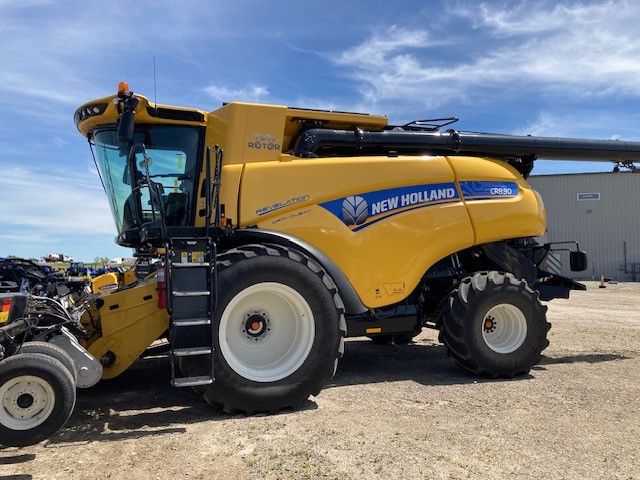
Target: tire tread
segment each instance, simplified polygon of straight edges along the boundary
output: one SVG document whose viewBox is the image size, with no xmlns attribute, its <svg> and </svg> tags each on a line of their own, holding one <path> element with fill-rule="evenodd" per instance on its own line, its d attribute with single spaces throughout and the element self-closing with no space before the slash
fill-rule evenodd
<svg viewBox="0 0 640 480">
<path fill-rule="evenodd" d="M 531 367 L 540 361 L 542 352 L 549 344 L 546 334 L 552 326 L 546 319 L 547 307 L 539 302 L 539 292 L 532 290 L 524 279 L 519 281 L 512 273 L 493 271 L 481 271 L 464 278 L 459 284 L 441 303 L 437 323 L 440 327 L 439 340 L 445 345 L 447 353 L 464 369 L 491 378 L 509 378 L 528 373 Z M 515 286 L 518 294 L 529 299 L 532 305 L 535 328 L 529 338 L 527 347 L 531 352 L 525 364 L 511 369 L 495 367 L 468 345 L 469 329 L 476 328 L 472 318 L 474 305 L 495 290 L 501 293 L 512 291 Z"/>
<path fill-rule="evenodd" d="M 216 387 L 216 382 L 205 391 L 204 398 L 210 404 L 221 406 L 226 413 L 236 413 L 240 412 L 250 415 L 260 412 L 267 412 L 272 413 L 285 408 L 296 408 L 306 401 L 310 393 L 316 397 L 335 373 L 335 362 L 344 355 L 344 337 L 347 332 L 344 304 L 340 296 L 335 283 L 325 270 L 316 262 L 302 253 L 284 246 L 275 244 L 251 244 L 227 250 L 217 256 L 216 265 L 219 274 L 243 261 L 262 256 L 285 258 L 304 266 L 324 284 L 332 300 L 338 319 L 339 340 L 337 341 L 331 361 L 327 363 L 327 370 L 303 392 L 300 383 L 291 385 L 291 390 L 287 400 L 276 405 L 261 401 L 257 399 L 255 403 L 239 402 Z M 230 376 L 226 381 L 233 382 Z"/>
</svg>

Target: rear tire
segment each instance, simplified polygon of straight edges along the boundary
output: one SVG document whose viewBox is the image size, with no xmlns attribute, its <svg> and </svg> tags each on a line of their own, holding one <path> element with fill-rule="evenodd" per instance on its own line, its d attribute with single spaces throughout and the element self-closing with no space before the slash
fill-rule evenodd
<svg viewBox="0 0 640 480">
<path fill-rule="evenodd" d="M 538 298 L 538 292 L 531 289 L 525 280 L 519 280 L 509 273 L 490 271 L 477 273 L 463 279 L 459 285 L 443 302 L 438 322 L 440 329 L 440 341 L 444 343 L 448 353 L 462 367 L 475 373 L 492 378 L 501 377 L 509 378 L 526 373 L 540 360 L 542 351 L 548 346 L 547 333 L 551 326 L 546 320 L 546 307 L 541 304 Z"/>
<path fill-rule="evenodd" d="M 57 359 L 41 353 L 21 353 L 0 361 L 0 445 L 22 447 L 35 444 L 52 436 L 64 426 L 73 411 L 76 399 L 76 391 L 73 378 L 67 368 Z"/>
<path fill-rule="evenodd" d="M 214 358 L 215 382 L 205 390 L 204 398 L 211 404 L 221 405 L 226 412 L 240 411 L 250 413 L 261 411 L 274 412 L 283 408 L 300 406 L 310 395 L 318 395 L 325 384 L 334 375 L 338 360 L 343 354 L 343 337 L 346 333 L 343 304 L 333 281 L 319 264 L 298 252 L 278 245 L 247 245 L 224 253 L 217 258 L 219 301 L 213 319 L 215 343 Z"/>
</svg>

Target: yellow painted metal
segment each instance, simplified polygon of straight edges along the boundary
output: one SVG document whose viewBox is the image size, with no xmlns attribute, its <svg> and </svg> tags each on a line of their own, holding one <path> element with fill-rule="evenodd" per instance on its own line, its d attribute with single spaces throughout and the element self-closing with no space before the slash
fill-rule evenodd
<svg viewBox="0 0 640 480">
<path fill-rule="evenodd" d="M 122 275 L 122 280 L 123 286 L 126 286 L 131 285 L 137 281 L 138 280 L 135 271 L 131 270 L 126 270 Z"/>
<path fill-rule="evenodd" d="M 256 163 L 246 165 L 240 194 L 242 226 L 256 224 L 261 228 L 285 232 L 305 240 L 329 256 L 345 274 L 366 306 L 371 308 L 384 306 L 403 300 L 412 292 L 428 268 L 443 257 L 473 245 L 474 235 L 467 211 L 462 201 L 414 209 L 407 207 L 404 212 L 373 224 L 357 232 L 346 226 L 341 220 L 317 204 L 342 197 L 397 187 L 448 182 L 454 182 L 454 174 L 446 157 L 429 157 L 403 156 L 398 158 L 370 157 L 300 159 L 283 162 Z M 288 206 L 260 215 L 262 208 L 288 204 Z"/>
<path fill-rule="evenodd" d="M 119 281 L 117 273 L 112 272 L 100 275 L 91 279 L 91 285 L 92 293 L 97 294 L 103 294 L 108 292 L 117 290 L 119 287 Z"/>
<path fill-rule="evenodd" d="M 517 197 L 486 200 L 478 200 L 465 202 L 475 231 L 475 244 L 481 244 L 513 238 L 543 235 L 546 229 L 546 215 L 541 198 L 514 168 L 504 162 L 490 158 L 459 156 L 450 156 L 449 160 L 459 182 L 466 181 L 492 181 L 515 182 L 518 186 L 519 192 Z"/>
<path fill-rule="evenodd" d="M 136 286 L 101 296 L 102 305 L 99 310 L 99 318 L 101 326 L 101 335 L 91 341 L 87 348 L 89 352 L 97 358 L 101 358 L 108 352 L 112 352 L 116 359 L 114 364 L 104 368 L 102 379 L 114 378 L 125 370 L 157 339 L 169 328 L 169 317 L 166 309 L 159 309 L 157 305 L 156 278 L 148 278 Z"/>
<path fill-rule="evenodd" d="M 240 164 L 281 160 L 281 152 L 287 152 L 292 147 L 291 142 L 303 122 L 310 120 L 322 123 L 324 128 L 352 128 L 356 126 L 370 130 L 381 130 L 387 123 L 387 117 L 353 113 L 339 113 L 327 111 L 293 109 L 283 106 L 233 102 L 209 114 L 209 124 L 217 134 L 213 140 L 226 150 L 225 164 Z"/>
<path fill-rule="evenodd" d="M 146 97 L 139 95 L 135 96 L 141 100 L 135 112 L 135 121 L 139 124 L 156 124 L 179 125 L 206 125 L 207 113 L 197 109 L 171 106 L 151 103 Z M 88 102 L 79 107 L 78 111 L 83 110 L 91 111 L 96 106 L 106 105 L 104 112 L 99 115 L 95 115 L 87 116 L 85 120 L 81 121 L 77 124 L 77 128 L 84 137 L 88 136 L 94 128 L 100 126 L 115 125 L 119 117 L 116 107 L 113 102 L 116 95 L 110 96 Z M 204 122 L 193 122 L 182 120 L 173 120 L 159 117 L 154 115 L 154 108 L 178 111 L 186 111 L 199 113 L 204 117 Z"/>
<path fill-rule="evenodd" d="M 240 208 L 241 226 L 257 225 L 261 228 L 285 232 L 305 240 L 329 256 L 345 274 L 366 306 L 371 308 L 384 306 L 403 300 L 418 284 L 425 272 L 440 259 L 470 246 L 504 239 L 540 235 L 545 231 L 545 216 L 541 200 L 516 170 L 501 161 L 474 157 L 428 157 L 405 156 L 397 158 L 368 157 L 301 159 L 286 158 L 282 161 L 246 164 L 241 183 Z M 484 181 L 510 181 L 518 184 L 519 194 L 514 198 L 458 202 L 415 209 L 407 207 L 405 212 L 356 231 L 317 204 L 338 198 L 397 187 L 468 180 Z"/>
</svg>

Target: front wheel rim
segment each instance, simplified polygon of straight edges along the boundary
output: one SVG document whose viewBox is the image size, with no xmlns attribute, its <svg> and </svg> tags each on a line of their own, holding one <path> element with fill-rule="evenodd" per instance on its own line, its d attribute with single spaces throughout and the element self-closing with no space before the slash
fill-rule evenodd
<svg viewBox="0 0 640 480">
<path fill-rule="evenodd" d="M 45 380 L 36 376 L 26 375 L 13 378 L 0 387 L 0 423 L 9 429 L 21 431 L 33 429 L 46 421 L 53 411 L 55 404 L 55 394 L 51 385 Z"/>
<path fill-rule="evenodd" d="M 219 343 L 221 353 L 228 365 L 238 374 L 247 379 L 258 382 L 274 382 L 287 377 L 297 371 L 307 359 L 315 340 L 315 324 L 313 312 L 304 297 L 296 290 L 286 285 L 273 282 L 265 282 L 250 286 L 235 295 L 222 312 L 219 328 Z"/>
<path fill-rule="evenodd" d="M 481 327 L 483 340 L 489 348 L 495 352 L 502 354 L 508 354 L 513 352 L 522 346 L 525 341 L 527 333 L 527 324 L 525 315 L 519 308 L 511 304 L 499 304 L 491 308 L 484 317 Z"/>
</svg>

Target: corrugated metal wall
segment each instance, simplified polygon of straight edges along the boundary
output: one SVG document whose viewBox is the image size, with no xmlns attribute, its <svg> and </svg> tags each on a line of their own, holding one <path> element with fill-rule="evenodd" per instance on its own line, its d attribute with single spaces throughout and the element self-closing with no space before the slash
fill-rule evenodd
<svg viewBox="0 0 640 480">
<path fill-rule="evenodd" d="M 569 256 L 565 251 L 560 254 L 562 275 L 578 279 L 599 279 L 601 275 L 619 281 L 640 281 L 640 173 L 602 173 L 532 176 L 528 180 L 532 187 L 540 193 L 544 202 L 548 218 L 547 236 L 540 238 L 544 242 L 576 240 L 588 255 L 589 265 L 586 272 L 571 272 L 569 268 Z M 626 265 L 625 262 L 625 242 L 626 244 Z"/>
</svg>

